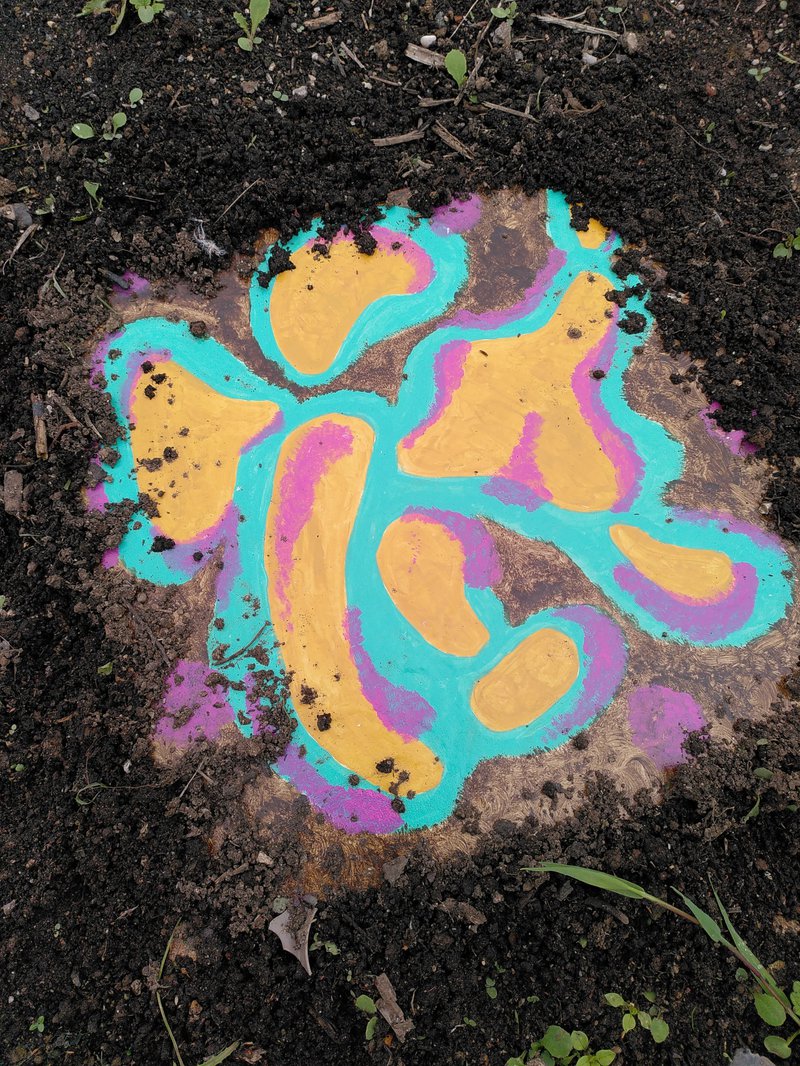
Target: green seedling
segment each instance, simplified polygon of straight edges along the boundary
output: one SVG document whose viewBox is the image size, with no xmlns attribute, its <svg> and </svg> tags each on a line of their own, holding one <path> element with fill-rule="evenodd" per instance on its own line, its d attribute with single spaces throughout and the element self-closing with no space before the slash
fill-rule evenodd
<svg viewBox="0 0 800 1066">
<path fill-rule="evenodd" d="M 329 954 L 336 956 L 340 954 L 340 950 L 336 944 L 331 941 L 323 941 L 319 939 L 318 934 L 314 933 L 313 941 L 309 948 L 309 951 L 313 951 L 323 949 Z"/>
<path fill-rule="evenodd" d="M 790 233 L 781 243 L 777 244 L 773 250 L 773 258 L 791 258 L 795 251 L 800 251 L 800 225 L 792 236 Z"/>
<path fill-rule="evenodd" d="M 652 1004 L 647 1010 L 637 1007 L 634 1003 L 626 1001 L 617 993 L 607 993 L 604 997 L 607 1004 L 612 1007 L 620 1009 L 622 1013 L 622 1038 L 636 1028 L 637 1024 L 643 1029 L 649 1032 L 654 1042 L 658 1044 L 663 1043 L 669 1035 L 669 1025 L 662 1019 L 660 1010 L 654 1005 L 655 993 L 645 993 L 645 997 Z"/>
<path fill-rule="evenodd" d="M 459 49 L 451 49 L 445 57 L 445 68 L 447 72 L 455 82 L 459 90 L 467 79 L 467 61 L 464 52 Z"/>
<path fill-rule="evenodd" d="M 378 1021 L 377 1014 L 377 1007 L 375 1001 L 369 996 L 362 994 L 355 999 L 354 1004 L 357 1010 L 365 1014 L 368 1018 L 365 1030 L 365 1035 L 364 1039 L 368 1041 L 372 1039 L 375 1033 Z"/>
<path fill-rule="evenodd" d="M 112 140 L 121 138 L 121 134 L 119 131 L 127 124 L 127 116 L 124 111 L 118 111 L 109 118 L 104 125 L 103 139 L 108 140 Z"/>
<path fill-rule="evenodd" d="M 754 1005 L 761 1019 L 777 1029 L 790 1020 L 795 1031 L 785 1037 L 771 1033 L 764 1041 L 766 1049 L 772 1054 L 784 1059 L 790 1057 L 792 1043 L 800 1033 L 800 982 L 794 981 L 789 996 L 778 985 L 769 969 L 760 961 L 735 928 L 713 884 L 712 891 L 727 934 L 716 920 L 681 892 L 673 888 L 688 909 L 684 910 L 648 892 L 638 884 L 595 869 L 554 863 L 543 863 L 533 868 L 523 868 L 527 872 L 560 874 L 596 888 L 628 898 L 643 901 L 668 911 L 687 921 L 700 927 L 713 943 L 719 944 L 733 955 L 741 964 L 740 973 L 754 980 L 753 999 Z"/>
<path fill-rule="evenodd" d="M 240 12 L 235 12 L 233 17 L 237 25 L 243 32 L 243 36 L 238 38 L 237 43 L 240 49 L 247 52 L 252 52 L 255 45 L 263 43 L 263 38 L 257 36 L 258 29 L 269 13 L 272 0 L 251 0 L 248 8 L 249 20 Z"/>
<path fill-rule="evenodd" d="M 485 981 L 485 986 L 486 994 L 490 1000 L 495 1000 L 498 994 L 495 980 L 489 977 L 487 977 Z"/>
<path fill-rule="evenodd" d="M 38 216 L 43 216 L 54 213 L 55 209 L 55 199 L 53 194 L 48 194 L 44 199 L 42 206 L 35 209 L 34 213 Z M 0 603 L 0 607 L 2 607 L 2 603 Z"/>
<path fill-rule="evenodd" d="M 704 129 L 704 133 L 706 141 L 710 144 L 713 139 L 713 133 L 716 128 L 716 123 L 713 121 L 707 123 Z"/>
<path fill-rule="evenodd" d="M 97 675 L 104 677 L 110 676 L 113 672 L 113 662 L 109 662 L 102 665 L 97 668 Z"/>
<path fill-rule="evenodd" d="M 94 138 L 96 135 L 95 129 L 89 124 L 80 122 L 75 124 L 70 128 L 73 135 L 82 140 L 88 140 Z"/>
<path fill-rule="evenodd" d="M 129 105 L 134 108 L 141 104 L 143 99 L 143 92 L 141 88 L 135 87 L 129 91 Z"/>
<path fill-rule="evenodd" d="M 492 15 L 501 20 L 505 20 L 512 24 L 518 13 L 518 6 L 516 0 L 510 0 L 509 3 L 499 5 L 490 9 Z"/>
<path fill-rule="evenodd" d="M 30 1032 L 44 1033 L 45 1024 L 44 1015 L 40 1015 L 31 1022 L 29 1029 Z"/>
<path fill-rule="evenodd" d="M 73 216 L 69 221 L 78 222 L 86 221 L 93 213 L 102 211 L 103 205 L 103 198 L 99 196 L 100 183 L 92 182 L 84 180 L 83 186 L 89 198 L 90 204 L 88 212 L 80 215 Z"/>
<path fill-rule="evenodd" d="M 748 69 L 748 74 L 754 78 L 759 83 L 764 80 L 765 76 L 770 72 L 771 68 L 767 66 L 759 67 L 754 66 Z"/>
<path fill-rule="evenodd" d="M 139 21 L 143 24 L 151 24 L 156 16 L 166 8 L 163 0 L 118 0 L 119 4 L 109 34 L 114 35 L 120 27 L 126 15 L 129 2 L 138 15 Z M 110 13 L 114 14 L 113 0 L 87 0 L 79 14 L 80 16 Z"/>
<path fill-rule="evenodd" d="M 590 1048 L 588 1035 L 580 1030 L 567 1031 L 559 1026 L 550 1026 L 539 1040 L 533 1042 L 527 1053 L 507 1060 L 506 1066 L 525 1066 L 531 1059 L 540 1062 L 545 1066 L 599 1066 L 611 1066 L 617 1055 L 612 1049 L 603 1049 L 593 1052 Z"/>
</svg>

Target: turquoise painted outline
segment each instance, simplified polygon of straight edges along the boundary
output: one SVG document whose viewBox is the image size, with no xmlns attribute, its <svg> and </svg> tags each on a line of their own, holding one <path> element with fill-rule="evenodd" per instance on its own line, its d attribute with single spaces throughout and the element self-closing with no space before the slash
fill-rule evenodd
<svg viewBox="0 0 800 1066">
<path fill-rule="evenodd" d="M 245 452 L 239 461 L 234 500 L 246 520 L 238 527 L 238 548 L 243 570 L 233 584 L 228 606 L 219 613 L 225 624 L 221 634 L 212 628 L 208 642 L 209 662 L 223 642 L 229 656 L 246 647 L 268 621 L 267 579 L 263 561 L 264 531 L 278 452 L 288 433 L 314 418 L 331 413 L 354 415 L 371 424 L 377 436 L 365 490 L 347 556 L 346 575 L 348 602 L 361 610 L 365 649 L 377 668 L 392 683 L 418 691 L 437 711 L 435 723 L 422 737 L 445 762 L 441 785 L 408 803 L 404 819 L 409 829 L 432 824 L 449 815 L 463 781 L 482 760 L 499 755 L 517 755 L 558 746 L 547 734 L 554 719 L 574 707 L 585 679 L 585 653 L 578 682 L 547 714 L 527 726 L 500 734 L 487 729 L 468 711 L 472 685 L 527 635 L 550 624 L 571 636 L 583 651 L 585 637 L 580 625 L 545 610 L 515 629 L 506 623 L 502 606 L 491 591 L 467 588 L 467 599 L 492 635 L 484 650 L 469 660 L 444 655 L 425 642 L 395 608 L 379 576 L 375 555 L 383 530 L 408 508 L 432 507 L 490 518 L 532 539 L 553 544 L 569 555 L 605 594 L 652 636 L 681 643 L 683 638 L 652 617 L 613 582 L 613 567 L 625 560 L 610 540 L 607 528 L 616 522 L 631 523 L 658 537 L 674 511 L 662 501 L 666 487 L 682 473 L 684 450 L 661 426 L 630 409 L 624 397 L 623 375 L 642 336 L 620 334 L 612 365 L 598 388 L 613 424 L 630 435 L 640 456 L 658 456 L 659 466 L 647 460 L 638 497 L 628 513 L 582 514 L 562 511 L 546 502 L 532 513 L 483 493 L 487 478 L 426 479 L 405 474 L 397 469 L 396 445 L 426 414 L 434 397 L 433 358 L 447 341 L 509 336 L 539 328 L 549 319 L 565 289 L 578 273 L 588 270 L 618 283 L 611 270 L 611 253 L 619 244 L 585 250 L 569 224 L 569 209 L 563 197 L 550 193 L 548 230 L 555 244 L 567 252 L 567 260 L 534 312 L 492 330 L 448 325 L 425 338 L 411 351 L 396 408 L 378 396 L 347 390 L 298 402 L 287 392 L 258 378 L 215 341 L 194 339 L 186 324 L 155 319 L 132 322 L 112 344 L 124 360 L 106 360 L 109 395 L 122 425 L 128 420 L 122 408 L 123 380 L 112 380 L 128 356 L 170 350 L 176 362 L 227 397 L 270 400 L 280 405 L 285 421 L 282 431 Z M 742 646 L 764 632 L 783 615 L 791 599 L 788 558 L 778 548 L 754 542 L 745 533 L 722 533 L 720 521 L 701 526 L 677 518 L 668 526 L 673 543 L 726 551 L 735 561 L 749 561 L 759 573 L 759 589 L 753 616 L 736 632 L 711 646 Z M 186 580 L 187 574 L 170 566 L 170 553 L 150 553 L 154 527 L 139 512 L 140 530 L 129 529 L 120 547 L 120 559 L 131 571 L 160 585 Z M 121 458 L 110 473 L 109 502 L 136 499 L 136 480 L 128 435 L 117 445 Z M 299 722 L 295 738 L 306 746 L 309 760 L 330 784 L 348 786 L 349 770 L 334 761 Z M 398 332 L 405 320 L 401 305 L 380 310 L 385 336 Z M 231 681 L 245 681 L 250 660 L 245 652 L 223 669 Z M 229 696 L 236 711 L 245 711 L 245 694 L 231 689 Z M 640 299 L 628 301 L 628 309 L 644 313 L 649 329 L 653 321 Z M 270 667 L 283 670 L 278 648 L 272 647 Z M 243 621 L 243 596 L 250 594 L 249 619 Z M 326 377 L 340 373 L 335 363 Z"/>
</svg>

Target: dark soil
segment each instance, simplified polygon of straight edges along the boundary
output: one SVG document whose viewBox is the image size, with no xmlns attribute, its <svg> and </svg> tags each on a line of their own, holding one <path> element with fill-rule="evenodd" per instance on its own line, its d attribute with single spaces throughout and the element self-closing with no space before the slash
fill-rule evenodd
<svg viewBox="0 0 800 1066">
<path fill-rule="evenodd" d="M 800 23 L 796 4 L 656 0 L 624 4 L 624 29 L 637 35 L 635 50 L 600 37 L 595 65 L 581 64 L 584 35 L 537 22 L 549 5 L 522 0 L 509 51 L 484 32 L 489 5 L 341 1 L 340 20 L 322 29 L 302 24 L 323 12 L 277 0 L 252 56 L 237 49 L 232 0 L 175 0 L 147 27 L 131 12 L 114 38 L 108 15 L 74 20 L 80 0 L 9 0 L 0 11 L 0 202 L 24 204 L 40 225 L 6 263 L 23 231 L 0 219 L 0 410 L 6 510 L 0 514 L 0 811 L 0 1063 L 168 1064 L 172 1054 L 155 999 L 159 963 L 172 929 L 183 920 L 159 989 L 186 1066 L 238 1039 L 246 1041 L 231 1060 L 277 1066 L 305 1061 L 503 1064 L 552 1023 L 585 1029 L 596 1046 L 613 1046 L 621 1030 L 602 993 L 616 991 L 639 1002 L 652 989 L 673 1031 L 659 1049 L 638 1031 L 625 1039 L 626 1063 L 718 1063 L 738 1045 L 760 1046 L 763 1027 L 734 976 L 736 964 L 691 927 L 633 904 L 521 871 L 544 858 L 599 865 L 665 893 L 674 884 L 707 905 L 711 874 L 739 926 L 782 982 L 800 975 L 797 818 L 800 730 L 796 713 L 741 731 L 736 749 L 709 748 L 672 777 L 662 804 L 622 801 L 608 780 L 592 783 L 583 816 L 558 830 L 498 828 L 476 856 L 438 868 L 422 847 L 377 891 L 335 894 L 321 904 L 314 931 L 330 946 L 313 952 L 310 980 L 265 929 L 280 885 L 304 863 L 303 845 L 289 835 L 259 855 L 237 801 L 271 752 L 197 750 L 176 769 L 157 769 L 150 759 L 148 702 L 163 680 L 169 658 L 137 621 L 141 603 L 132 581 L 112 606 L 93 577 L 116 532 L 82 509 L 88 459 L 116 434 L 102 399 L 88 389 L 83 359 L 92 336 L 107 320 L 109 283 L 126 270 L 211 291 L 217 266 L 193 240 L 197 218 L 225 253 L 248 250 L 266 225 L 288 234 L 316 214 L 358 229 L 393 192 L 406 187 L 423 212 L 459 193 L 512 185 L 558 188 L 633 244 L 624 261 L 647 279 L 666 344 L 688 352 L 725 428 L 744 428 L 776 466 L 768 503 L 778 529 L 794 540 L 800 535 L 798 257 L 774 260 L 771 249 L 800 224 L 798 77 Z M 478 83 L 457 103 L 423 106 L 456 96 L 447 73 L 405 59 L 405 47 L 425 33 L 457 33 L 453 43 L 483 58 Z M 370 1044 L 351 997 L 375 993 L 374 976 L 386 971 L 415 1027 L 401 1048 L 382 1020 Z M 101 126 L 138 85 L 145 94 L 116 141 L 78 141 L 68 132 L 75 121 Z M 31 397 L 57 392 L 47 416 L 50 458 L 36 459 Z M 117 642 L 112 608 L 143 630 L 140 641 Z M 615 9 L 592 2 L 583 19 L 623 29 Z M 393 147 L 375 147 L 373 140 L 420 129 L 423 138 Z M 84 181 L 99 182 L 103 210 L 90 213 Z M 437 123 L 464 145 L 469 158 L 440 139 Z M 482 106 L 482 101 L 529 113 L 532 119 Z M 753 775 L 758 764 L 775 772 L 769 782 Z M 761 813 L 744 821 L 762 790 Z"/>
</svg>

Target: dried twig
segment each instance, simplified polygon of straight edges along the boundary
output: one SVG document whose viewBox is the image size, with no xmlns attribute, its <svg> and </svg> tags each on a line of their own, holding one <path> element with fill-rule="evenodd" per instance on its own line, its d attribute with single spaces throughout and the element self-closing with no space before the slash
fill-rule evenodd
<svg viewBox="0 0 800 1066">
<path fill-rule="evenodd" d="M 4 262 L 0 273 L 4 273 L 6 269 L 28 238 L 40 228 L 40 223 L 34 223 L 28 226 L 19 238 L 11 252 Z"/>
<path fill-rule="evenodd" d="M 620 41 L 621 35 L 613 31 L 586 23 L 570 21 L 571 20 L 550 15 L 541 15 L 533 14 L 532 17 L 543 23 L 555 25 L 561 28 L 581 33 L 592 36 L 595 35 L 604 36 L 616 41 Z"/>
<path fill-rule="evenodd" d="M 48 459 L 47 429 L 46 427 L 44 407 L 41 396 L 36 393 L 31 393 L 31 400 L 33 421 L 35 436 L 35 450 L 37 458 L 44 460 Z"/>
<path fill-rule="evenodd" d="M 341 12 L 337 11 L 333 11 L 315 18 L 305 20 L 303 24 L 307 29 L 319 29 L 328 27 L 338 23 L 341 19 Z"/>
<path fill-rule="evenodd" d="M 439 68 L 444 68 L 445 64 L 444 57 L 432 50 L 409 42 L 405 52 L 406 57 L 414 61 L 430 67 Z"/>
<path fill-rule="evenodd" d="M 371 141 L 375 147 L 389 147 L 419 140 L 424 138 L 424 128 L 420 128 L 406 133 L 379 138 L 375 138 Z"/>
<path fill-rule="evenodd" d="M 219 222 L 237 202 L 243 197 L 255 186 L 260 183 L 263 179 L 259 176 L 245 188 L 223 211 L 214 222 Z"/>
<path fill-rule="evenodd" d="M 493 110 L 501 112 L 534 122 L 539 121 L 528 112 L 521 111 L 502 105 L 486 101 L 481 101 L 481 106 Z"/>
<path fill-rule="evenodd" d="M 432 129 L 440 138 L 443 142 L 469 160 L 474 162 L 475 156 L 467 146 L 448 130 L 437 120 L 433 125 Z"/>
</svg>

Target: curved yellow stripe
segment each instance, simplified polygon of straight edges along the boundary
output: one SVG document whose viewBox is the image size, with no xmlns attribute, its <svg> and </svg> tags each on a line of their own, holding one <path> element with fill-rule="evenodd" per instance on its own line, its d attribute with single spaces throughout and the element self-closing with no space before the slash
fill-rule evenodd
<svg viewBox="0 0 800 1066">
<path fill-rule="evenodd" d="M 140 492 L 149 494 L 158 507 L 157 527 L 167 536 L 177 541 L 191 541 L 218 521 L 233 498 L 237 466 L 242 448 L 278 416 L 281 409 L 273 402 L 228 399 L 175 362 L 156 363 L 150 373 L 140 375 L 131 399 L 131 442 Z"/>
<path fill-rule="evenodd" d="M 473 341 L 466 358 L 463 376 L 450 402 L 435 421 L 407 448 L 401 441 L 397 457 L 402 470 L 422 477 L 495 476 L 506 466 L 522 437 L 528 415 L 542 420 L 534 443 L 528 446 L 526 460 L 537 467 L 543 485 L 556 505 L 567 510 L 591 512 L 609 509 L 618 501 L 617 473 L 589 424 L 583 418 L 571 382 L 573 371 L 602 338 L 611 324 L 606 316 L 609 305 L 604 296 L 610 288 L 608 281 L 582 273 L 571 284 L 548 323 L 537 331 L 516 337 Z M 535 489 L 532 478 L 526 482 Z"/>
<path fill-rule="evenodd" d="M 439 523 L 422 519 L 402 518 L 392 523 L 385 531 L 377 553 L 377 561 L 384 584 L 396 607 L 430 644 L 443 652 L 457 656 L 473 656 L 484 646 L 489 637 L 488 631 L 478 618 L 466 597 L 463 576 L 464 552 L 460 542 Z"/>
<path fill-rule="evenodd" d="M 340 763 L 369 782 L 384 788 L 405 774 L 398 793 L 428 791 L 439 783 L 444 768 L 423 742 L 406 739 L 386 727 L 364 695 L 346 636 L 347 600 L 345 578 L 346 552 L 361 499 L 374 439 L 372 428 L 358 418 L 334 414 L 315 419 L 290 434 L 279 453 L 274 491 L 267 519 L 265 560 L 269 582 L 269 598 L 274 630 L 290 679 L 290 689 L 298 717 L 306 729 Z M 298 470 L 298 455 L 309 440 L 312 454 L 321 428 L 332 426 L 348 431 L 351 442 L 347 454 L 336 454 L 311 477 Z M 297 538 L 287 547 L 283 508 L 298 508 Z M 286 496 L 287 489 L 305 484 L 311 501 Z M 291 551 L 289 573 L 282 576 L 283 558 Z"/>
<path fill-rule="evenodd" d="M 474 714 L 488 728 L 494 731 L 505 731 L 528 724 L 551 708 L 573 685 L 579 674 L 580 662 L 578 650 L 573 640 L 562 632 L 552 629 L 542 629 L 527 637 L 483 678 L 473 688 L 471 703 Z"/>
<path fill-rule="evenodd" d="M 642 575 L 669 593 L 703 602 L 717 601 L 729 592 L 735 581 L 733 565 L 729 557 L 720 551 L 684 547 L 663 542 L 635 527 L 618 524 L 609 528 L 610 536 L 617 547 Z"/>
<path fill-rule="evenodd" d="M 384 296 L 407 293 L 415 278 L 415 268 L 404 255 L 380 247 L 371 255 L 361 254 L 351 240 L 341 240 L 329 245 L 329 254 L 325 256 L 312 252 L 311 247 L 303 247 L 291 256 L 295 270 L 284 271 L 276 278 L 270 301 L 269 313 L 276 341 L 286 359 L 301 373 L 316 374 L 326 371 L 333 363 L 349 331 L 362 312 L 376 300 Z"/>
</svg>

